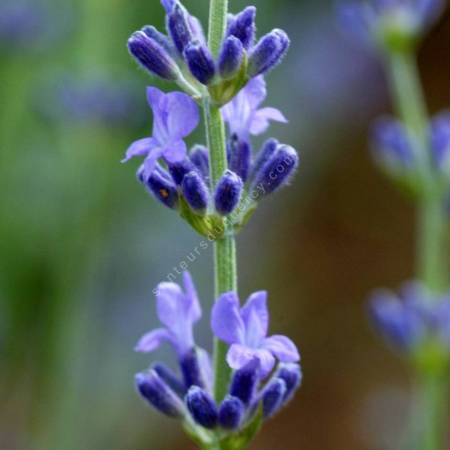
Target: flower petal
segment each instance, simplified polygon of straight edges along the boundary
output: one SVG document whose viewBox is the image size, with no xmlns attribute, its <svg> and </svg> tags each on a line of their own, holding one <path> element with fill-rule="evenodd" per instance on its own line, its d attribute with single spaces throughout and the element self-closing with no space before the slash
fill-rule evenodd
<svg viewBox="0 0 450 450">
<path fill-rule="evenodd" d="M 259 360 L 259 358 L 257 355 L 258 351 L 250 348 L 246 346 L 239 344 L 233 344 L 229 349 L 227 355 L 227 362 L 232 369 L 236 370 L 240 369 L 256 358 Z"/>
<path fill-rule="evenodd" d="M 187 136 L 198 126 L 199 120 L 199 111 L 197 105 L 191 97 L 186 94 L 179 92 L 174 92 L 167 95 L 167 101 L 165 114 L 165 124 L 168 135 L 173 140 L 178 140 Z"/>
<path fill-rule="evenodd" d="M 263 76 L 258 76 L 249 81 L 248 84 L 244 87 L 243 92 L 251 109 L 256 110 L 259 106 L 265 99 L 267 95 L 266 83 Z"/>
<path fill-rule="evenodd" d="M 260 291 L 252 294 L 248 299 L 245 305 L 241 310 L 241 316 L 245 326 L 246 332 L 246 343 L 253 347 L 259 347 L 260 343 L 266 336 L 268 331 L 269 317 L 269 313 L 267 307 L 267 291 Z"/>
<path fill-rule="evenodd" d="M 221 295 L 214 305 L 211 314 L 211 326 L 214 333 L 221 340 L 229 344 L 240 343 L 244 343 L 245 326 L 240 315 L 239 306 L 239 298 L 235 292 L 230 292 Z"/>
<path fill-rule="evenodd" d="M 164 150 L 163 155 L 167 162 L 172 163 L 178 163 L 184 160 L 187 154 L 187 147 L 184 141 L 180 140 L 168 144 Z"/>
<path fill-rule="evenodd" d="M 202 314 L 201 308 L 196 289 L 191 276 L 189 272 L 185 271 L 183 274 L 183 282 L 185 294 L 190 303 L 189 308 L 189 317 L 193 322 L 198 320 L 201 318 Z"/>
<path fill-rule="evenodd" d="M 254 135 L 258 135 L 264 133 L 270 125 L 270 121 L 274 121 L 284 123 L 288 122 L 285 116 L 278 109 L 270 107 L 266 107 L 261 109 L 257 110 L 253 116 L 252 121 L 250 125 L 250 133 Z"/>
<path fill-rule="evenodd" d="M 285 336 L 279 335 L 274 335 L 270 337 L 265 339 L 264 342 L 263 347 L 268 350 L 274 355 L 278 358 L 278 360 L 284 363 L 291 363 L 300 361 L 300 356 L 298 350 L 296 346 L 290 339 Z"/>
<path fill-rule="evenodd" d="M 256 351 L 256 357 L 258 358 L 260 365 L 260 374 L 261 378 L 264 378 L 271 372 L 275 365 L 276 361 L 274 357 L 271 352 L 265 349 L 260 349 Z"/>
<path fill-rule="evenodd" d="M 157 164 L 157 160 L 161 157 L 163 151 L 160 147 L 156 147 L 150 152 L 149 153 L 146 159 L 144 160 L 143 165 L 143 169 L 141 173 L 142 178 L 148 180 L 148 179 L 154 171 Z"/>
<path fill-rule="evenodd" d="M 159 328 L 161 329 L 156 329 L 148 333 L 141 337 L 141 338 L 138 342 L 135 347 L 135 351 L 147 353 L 155 350 L 164 342 L 168 341 L 172 344 L 172 339 L 170 334 L 165 328 Z"/>
<path fill-rule="evenodd" d="M 169 283 L 165 282 L 159 284 L 157 288 L 157 312 L 159 320 L 167 327 L 176 340 L 177 349 L 181 352 L 191 349 L 194 345 L 193 334 L 192 328 L 194 321 L 192 317 L 190 317 L 189 313 L 191 306 L 191 300 L 183 292 L 180 286 L 174 283 Z"/>
<path fill-rule="evenodd" d="M 128 161 L 133 157 L 144 156 L 148 154 L 153 149 L 158 146 L 158 144 L 155 139 L 151 138 L 144 138 L 136 141 L 132 143 L 129 147 L 126 152 L 125 158 L 120 162 L 124 163 Z"/>
</svg>

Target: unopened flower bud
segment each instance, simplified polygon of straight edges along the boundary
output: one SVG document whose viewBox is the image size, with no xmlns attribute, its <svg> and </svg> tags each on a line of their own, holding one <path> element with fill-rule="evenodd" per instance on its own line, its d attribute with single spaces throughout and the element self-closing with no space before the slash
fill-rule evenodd
<svg viewBox="0 0 450 450">
<path fill-rule="evenodd" d="M 181 400 L 159 376 L 154 370 L 151 370 L 147 373 L 138 373 L 135 378 L 138 391 L 153 407 L 162 413 L 170 417 L 177 418 L 183 418 L 185 411 L 184 406 Z"/>
<path fill-rule="evenodd" d="M 203 176 L 206 181 L 209 176 L 209 154 L 208 150 L 205 146 L 197 145 L 192 148 L 190 155 L 190 158 L 192 162 L 200 172 Z"/>
<path fill-rule="evenodd" d="M 280 378 L 276 378 L 269 382 L 262 395 L 263 415 L 266 419 L 271 417 L 278 412 L 282 405 L 283 401 L 286 391 L 286 385 L 284 381 Z"/>
<path fill-rule="evenodd" d="M 204 390 L 195 386 L 189 389 L 185 399 L 187 407 L 192 417 L 196 423 L 207 429 L 213 429 L 217 426 L 218 420 L 218 413 L 216 404 L 209 394 Z"/>
<path fill-rule="evenodd" d="M 202 374 L 197 353 L 195 348 L 183 355 L 180 360 L 180 364 L 181 370 L 186 388 L 190 388 L 192 386 L 205 387 L 205 383 L 202 378 Z"/>
<path fill-rule="evenodd" d="M 242 368 L 236 371 L 231 382 L 230 395 L 238 398 L 246 405 L 250 404 L 254 396 L 259 378 L 259 372 L 260 366 L 257 359 L 254 359 Z"/>
<path fill-rule="evenodd" d="M 179 78 L 180 74 L 179 68 L 166 49 L 160 45 L 157 41 L 150 37 L 142 31 L 137 31 L 132 35 L 128 41 L 128 48 L 130 52 L 139 63 L 145 68 L 154 74 L 166 80 L 175 81 Z"/>
<path fill-rule="evenodd" d="M 244 416 L 245 410 L 245 406 L 239 398 L 228 395 L 223 401 L 219 409 L 219 425 L 223 428 L 229 430 L 235 430 L 239 428 L 242 422 Z"/>
<path fill-rule="evenodd" d="M 148 37 L 154 40 L 170 54 L 173 55 L 175 51 L 175 49 L 172 43 L 166 35 L 157 30 L 154 26 L 146 25 L 140 30 L 145 33 Z"/>
<path fill-rule="evenodd" d="M 162 380 L 177 394 L 182 398 L 186 393 L 186 389 L 184 385 L 175 373 L 168 367 L 162 363 L 156 363 L 152 366 L 152 370 L 154 370 L 160 378 Z"/>
<path fill-rule="evenodd" d="M 288 49 L 290 41 L 287 35 L 283 30 L 275 29 L 260 39 L 260 40 L 251 52 L 249 59 L 248 74 L 252 77 L 265 73 L 277 65 L 282 60 Z"/>
<path fill-rule="evenodd" d="M 217 185 L 214 197 L 215 208 L 218 213 L 224 216 L 231 214 L 239 203 L 243 189 L 243 182 L 239 176 L 230 170 L 227 170 L 219 181 Z"/>
<path fill-rule="evenodd" d="M 240 40 L 242 44 L 245 49 L 249 49 L 254 41 L 256 29 L 255 21 L 256 13 L 256 8 L 253 6 L 249 6 L 240 13 L 230 19 L 228 29 L 228 36 L 234 36 Z"/>
<path fill-rule="evenodd" d="M 233 135 L 230 140 L 228 145 L 229 161 L 229 168 L 234 172 L 245 182 L 247 181 L 249 175 L 251 162 L 252 152 L 251 146 L 248 141 L 240 139 L 237 135 Z"/>
<path fill-rule="evenodd" d="M 189 173 L 195 170 L 195 165 L 188 159 L 186 158 L 181 161 L 176 163 L 172 163 L 168 164 L 168 169 L 175 183 L 180 187 L 185 176 Z"/>
<path fill-rule="evenodd" d="M 278 147 L 276 152 L 262 168 L 258 172 L 255 176 L 252 187 L 254 188 L 258 187 L 266 195 L 273 193 L 288 183 L 299 164 L 299 158 L 297 153 L 291 146 L 282 145 Z"/>
<path fill-rule="evenodd" d="M 244 49 L 241 41 L 237 37 L 233 36 L 230 36 L 224 40 L 220 53 L 218 63 L 218 68 L 220 75 L 223 79 L 230 79 L 234 77 L 239 71 L 243 60 L 244 54 Z"/>
<path fill-rule="evenodd" d="M 205 183 L 200 174 L 196 171 L 192 171 L 185 176 L 182 183 L 182 191 L 186 201 L 190 207 L 193 211 L 199 214 L 204 214 L 208 205 L 209 198 L 209 194 L 208 189 Z"/>
<path fill-rule="evenodd" d="M 169 208 L 174 209 L 177 207 L 179 195 L 175 185 L 166 171 L 159 166 L 158 165 L 145 181 L 143 173 L 137 175 L 156 199 Z"/>
<path fill-rule="evenodd" d="M 251 180 L 253 180 L 256 174 L 258 174 L 260 170 L 272 157 L 275 153 L 279 145 L 279 141 L 275 139 L 271 138 L 266 141 L 261 148 L 258 153 L 252 167 L 251 172 Z"/>
<path fill-rule="evenodd" d="M 211 82 L 215 75 L 215 63 L 209 48 L 205 45 L 198 42 L 189 43 L 185 48 L 184 53 L 184 57 L 192 75 L 202 84 L 207 85 Z"/>
<path fill-rule="evenodd" d="M 283 403 L 289 402 L 295 393 L 296 390 L 300 387 L 302 380 L 302 374 L 301 369 L 299 364 L 291 363 L 293 364 L 282 364 L 277 372 L 276 376 L 284 381 L 286 386 L 286 391 L 283 399 Z"/>
<path fill-rule="evenodd" d="M 168 31 L 177 50 L 182 55 L 186 47 L 193 39 L 192 29 L 189 22 L 189 16 L 187 12 L 179 3 L 175 3 L 167 17 L 167 27 Z"/>
</svg>

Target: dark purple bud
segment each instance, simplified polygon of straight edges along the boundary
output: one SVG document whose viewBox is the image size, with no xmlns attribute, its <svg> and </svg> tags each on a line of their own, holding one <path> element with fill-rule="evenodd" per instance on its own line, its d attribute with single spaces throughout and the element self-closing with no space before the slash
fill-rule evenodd
<svg viewBox="0 0 450 450">
<path fill-rule="evenodd" d="M 180 72 L 176 63 L 169 54 L 167 50 L 162 47 L 157 41 L 149 37 L 143 31 L 134 32 L 128 41 L 128 48 L 133 57 L 145 68 L 151 72 L 166 80 L 175 81 L 179 78 Z"/>
<path fill-rule="evenodd" d="M 283 401 L 286 391 L 286 385 L 284 381 L 280 378 L 276 378 L 269 382 L 262 395 L 263 413 L 264 418 L 269 418 L 278 412 L 282 405 Z"/>
<path fill-rule="evenodd" d="M 227 170 L 219 181 L 216 188 L 214 197 L 215 209 L 221 215 L 225 216 L 231 214 L 235 208 L 236 208 L 240 201 L 244 185 L 240 177 L 230 170 Z"/>
<path fill-rule="evenodd" d="M 254 162 L 252 166 L 251 173 L 251 180 L 253 180 L 256 174 L 258 174 L 260 170 L 272 157 L 275 153 L 279 145 L 279 141 L 275 139 L 271 138 L 265 142 L 259 151 Z"/>
<path fill-rule="evenodd" d="M 220 53 L 218 61 L 218 69 L 220 74 L 222 78 L 226 79 L 230 79 L 234 77 L 239 71 L 243 60 L 244 54 L 244 49 L 242 44 L 240 40 L 234 36 L 228 36 L 223 43 Z"/>
<path fill-rule="evenodd" d="M 302 380 L 302 374 L 300 366 L 297 364 L 283 364 L 277 372 L 276 376 L 284 381 L 286 386 L 286 391 L 283 399 L 283 403 L 286 403 L 291 400 L 296 390 L 300 387 Z"/>
<path fill-rule="evenodd" d="M 189 159 L 185 159 L 176 163 L 172 163 L 168 164 L 168 168 L 171 176 L 172 176 L 173 180 L 176 184 L 176 185 L 181 186 L 183 180 L 186 175 L 196 169 L 194 165 Z"/>
<path fill-rule="evenodd" d="M 154 370 L 160 378 L 162 380 L 177 394 L 181 397 L 185 395 L 187 390 L 184 385 L 175 373 L 168 367 L 164 364 L 160 363 L 157 363 L 152 366 L 152 370 Z"/>
<path fill-rule="evenodd" d="M 201 370 L 196 349 L 192 349 L 192 350 L 183 355 L 180 361 L 180 366 L 184 381 L 185 386 L 188 390 L 191 386 L 206 387 L 203 379 Z"/>
<path fill-rule="evenodd" d="M 155 41 L 170 54 L 172 55 L 175 53 L 175 49 L 173 45 L 169 39 L 166 35 L 160 32 L 153 26 L 148 25 L 143 27 L 141 31 L 143 31 L 147 36 Z"/>
<path fill-rule="evenodd" d="M 248 73 L 251 78 L 265 73 L 279 64 L 286 53 L 290 44 L 290 41 L 287 35 L 283 30 L 275 29 L 260 39 L 257 45 L 252 50 L 249 59 Z"/>
<path fill-rule="evenodd" d="M 231 384 L 230 391 L 230 395 L 238 398 L 246 405 L 250 404 L 254 396 L 259 379 L 259 364 L 258 360 L 254 359 L 245 366 L 235 372 Z"/>
<path fill-rule="evenodd" d="M 204 214 L 207 207 L 209 199 L 209 194 L 208 189 L 205 183 L 200 174 L 196 171 L 192 171 L 185 176 L 182 183 L 182 191 L 186 201 L 193 211 L 199 214 Z"/>
<path fill-rule="evenodd" d="M 187 12 L 179 3 L 175 3 L 171 11 L 167 17 L 167 28 L 170 36 L 178 52 L 182 55 L 186 47 L 193 39 L 192 30 L 189 21 L 189 16 Z"/>
<path fill-rule="evenodd" d="M 250 144 L 245 140 L 241 140 L 235 133 L 231 138 L 229 142 L 228 148 L 229 162 L 229 168 L 238 175 L 245 183 L 247 180 L 249 175 L 251 162 L 252 152 Z"/>
<path fill-rule="evenodd" d="M 184 53 L 184 57 L 192 75 L 202 84 L 207 85 L 211 82 L 215 75 L 215 62 L 209 49 L 206 45 L 202 44 L 198 42 L 193 42 L 186 46 Z"/>
<path fill-rule="evenodd" d="M 148 178 L 147 180 L 143 180 L 143 174 L 138 175 L 143 182 L 156 199 L 169 208 L 174 209 L 177 207 L 179 194 L 175 185 L 166 171 L 160 167 L 158 165 Z"/>
<path fill-rule="evenodd" d="M 154 370 L 151 370 L 147 373 L 138 373 L 135 378 L 137 388 L 140 394 L 156 409 L 167 416 L 175 418 L 183 418 L 185 411 L 184 406 L 182 401 L 158 375 Z"/>
<path fill-rule="evenodd" d="M 239 428 L 242 422 L 244 416 L 245 410 L 245 406 L 239 398 L 228 395 L 223 401 L 219 409 L 219 425 L 223 428 L 229 430 L 235 430 Z"/>
<path fill-rule="evenodd" d="M 190 158 L 192 162 L 203 176 L 206 181 L 209 177 L 209 154 L 208 150 L 205 146 L 197 145 L 192 148 L 190 155 Z"/>
<path fill-rule="evenodd" d="M 259 171 L 255 176 L 251 190 L 256 189 L 260 190 L 262 196 L 266 196 L 276 191 L 288 183 L 299 164 L 299 158 L 297 153 L 291 146 L 281 145 L 272 157 Z"/>
<path fill-rule="evenodd" d="M 256 12 L 256 8 L 253 6 L 248 6 L 248 7 L 231 19 L 230 18 L 228 29 L 228 36 L 234 36 L 240 40 L 242 44 L 245 49 L 249 49 L 253 44 L 255 36 L 256 28 L 255 22 Z"/>
<path fill-rule="evenodd" d="M 207 429 L 213 429 L 217 426 L 218 420 L 218 411 L 215 402 L 207 392 L 199 387 L 193 386 L 189 390 L 185 398 L 186 405 L 192 417 L 196 423 Z"/>
</svg>

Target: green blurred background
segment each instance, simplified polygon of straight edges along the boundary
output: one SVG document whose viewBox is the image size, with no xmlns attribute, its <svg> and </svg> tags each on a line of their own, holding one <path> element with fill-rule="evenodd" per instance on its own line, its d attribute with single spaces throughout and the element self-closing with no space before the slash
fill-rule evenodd
<svg viewBox="0 0 450 450">
<path fill-rule="evenodd" d="M 201 239 L 175 215 L 152 200 L 135 180 L 136 161 L 123 166 L 119 162 L 129 142 L 149 134 L 152 119 L 145 100 L 145 85 L 156 83 L 129 58 L 125 43 L 131 32 L 148 23 L 163 27 L 163 12 L 158 0 L 0 0 L 0 450 L 162 450 L 193 449 L 177 425 L 153 412 L 134 393 L 133 374 L 149 365 L 150 358 L 132 353 L 137 337 L 156 324 L 152 288 L 186 258 Z M 238 239 L 241 296 L 265 287 L 270 293 L 273 331 L 286 333 L 294 338 L 303 353 L 304 385 L 293 403 L 264 429 L 252 449 L 359 450 L 398 450 L 399 429 L 405 422 L 413 388 L 406 365 L 379 344 L 366 321 L 365 300 L 370 290 L 381 285 L 394 287 L 412 275 L 414 216 L 411 206 L 373 167 L 365 140 L 371 119 L 390 109 L 382 73 L 374 57 L 336 30 L 331 2 L 323 0 L 258 0 L 258 22 L 260 35 L 275 26 L 288 30 L 294 44 L 285 63 L 268 77 L 270 95 L 267 103 L 283 110 L 290 120 L 290 126 L 274 125 L 270 134 L 299 148 L 303 163 L 292 188 L 263 203 L 247 229 Z M 435 111 L 450 105 L 450 21 L 445 17 L 424 44 L 419 58 L 431 110 Z M 189 267 L 198 284 L 205 310 L 212 304 L 211 254 L 207 251 Z M 208 8 L 207 0 L 186 1 L 186 6 L 205 21 Z M 197 332 L 198 341 L 208 348 L 211 338 L 206 319 Z M 238 12 L 247 2 L 230 0 L 231 11 Z M 162 350 L 156 356 L 171 363 L 170 353 Z M 199 133 L 190 142 L 203 142 Z"/>
</svg>

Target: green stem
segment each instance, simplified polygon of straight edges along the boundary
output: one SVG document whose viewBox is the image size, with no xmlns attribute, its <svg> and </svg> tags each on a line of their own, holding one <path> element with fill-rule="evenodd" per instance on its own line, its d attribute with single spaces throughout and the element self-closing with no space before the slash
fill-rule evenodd
<svg viewBox="0 0 450 450">
<path fill-rule="evenodd" d="M 397 112 L 407 130 L 413 150 L 419 175 L 425 188 L 422 193 L 418 206 L 417 243 L 417 277 L 430 289 L 438 293 L 446 291 L 449 285 L 448 260 L 446 244 L 447 218 L 444 195 L 434 175 L 432 156 L 429 145 L 429 119 L 415 59 L 412 52 L 390 52 L 386 60 L 392 94 Z M 447 389 L 446 382 L 441 375 L 422 367 L 418 371 L 420 400 L 417 411 L 420 426 L 417 449 L 422 450 L 444 450 L 444 424 L 446 423 L 448 412 L 445 407 Z"/>
<path fill-rule="evenodd" d="M 217 183 L 227 168 L 226 139 L 225 128 L 219 107 L 211 104 L 209 97 L 204 99 L 203 104 L 208 147 L 210 154 L 210 168 L 211 188 L 214 189 Z M 226 222 L 224 237 L 215 241 L 214 248 L 215 294 L 216 298 L 223 293 L 237 290 L 236 248 L 235 239 L 231 228 Z M 214 55 L 218 54 L 225 31 L 228 7 L 228 0 L 210 0 L 209 36 L 209 46 Z M 214 394 L 217 401 L 221 401 L 227 393 L 231 371 L 226 361 L 227 345 L 216 338 L 214 345 L 214 367 L 215 373 Z"/>
</svg>

